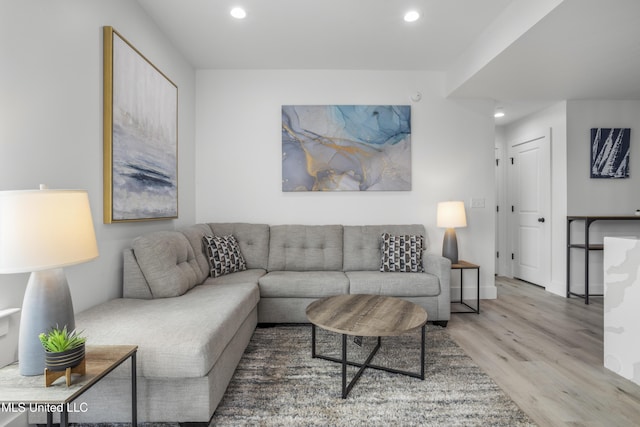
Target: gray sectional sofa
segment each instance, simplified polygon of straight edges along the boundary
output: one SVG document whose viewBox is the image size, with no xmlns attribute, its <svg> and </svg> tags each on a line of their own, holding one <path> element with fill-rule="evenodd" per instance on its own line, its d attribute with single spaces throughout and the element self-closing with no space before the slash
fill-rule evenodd
<svg viewBox="0 0 640 427">
<path fill-rule="evenodd" d="M 423 225 L 340 226 L 276 225 L 233 223 L 195 224 L 177 231 L 156 232 L 137 238 L 124 253 L 123 297 L 106 302 L 76 315 L 76 325 L 88 336 L 88 345 L 115 344 L 138 344 L 138 420 L 143 421 L 168 422 L 209 422 L 258 323 L 306 323 L 305 309 L 309 303 L 321 297 L 350 293 L 368 293 L 402 297 L 425 307 L 430 320 L 446 325 L 450 315 L 449 293 L 450 263 L 446 258 L 425 252 L 423 256 L 424 272 L 392 273 L 380 272 L 381 256 L 380 242 L 382 233 L 426 235 Z M 129 368 L 124 365 L 104 379 L 83 396 L 91 411 L 74 415 L 73 422 L 126 422 L 130 421 Z M 203 241 L 205 235 L 230 235 L 235 237 L 246 263 L 246 270 L 217 277 L 210 277 L 210 267 Z"/>
</svg>

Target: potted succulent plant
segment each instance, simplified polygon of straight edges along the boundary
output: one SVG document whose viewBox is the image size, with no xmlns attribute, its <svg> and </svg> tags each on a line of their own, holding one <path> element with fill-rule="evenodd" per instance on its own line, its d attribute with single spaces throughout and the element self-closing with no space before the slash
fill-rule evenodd
<svg viewBox="0 0 640 427">
<path fill-rule="evenodd" d="M 85 357 L 85 346 L 86 338 L 81 336 L 76 330 L 68 332 L 66 326 L 61 329 L 57 326 L 46 332 L 39 335 L 40 342 L 45 350 L 45 367 L 52 371 L 63 371 L 67 368 L 73 368 L 79 365 Z"/>
</svg>

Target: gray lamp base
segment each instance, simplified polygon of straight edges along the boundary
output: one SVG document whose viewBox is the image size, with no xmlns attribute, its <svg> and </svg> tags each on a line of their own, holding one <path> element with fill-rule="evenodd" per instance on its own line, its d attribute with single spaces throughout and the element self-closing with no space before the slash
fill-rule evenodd
<svg viewBox="0 0 640 427">
<path fill-rule="evenodd" d="M 452 264 L 458 264 L 458 250 L 456 233 L 454 228 L 447 228 L 445 232 L 443 243 L 443 248 L 442 255 L 450 260 Z"/>
<path fill-rule="evenodd" d="M 38 336 L 54 327 L 62 328 L 66 325 L 68 331 L 75 330 L 75 323 L 73 306 L 66 276 L 62 268 L 55 268 L 31 273 L 27 286 L 23 302 L 19 335 L 19 368 L 20 374 L 25 376 L 44 375 L 45 353 Z"/>
</svg>

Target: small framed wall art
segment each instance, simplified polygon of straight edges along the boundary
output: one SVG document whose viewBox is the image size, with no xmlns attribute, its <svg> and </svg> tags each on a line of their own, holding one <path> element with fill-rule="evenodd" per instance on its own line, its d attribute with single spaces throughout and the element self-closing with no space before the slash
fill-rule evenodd
<svg viewBox="0 0 640 427">
<path fill-rule="evenodd" d="M 411 191 L 411 107 L 407 105 L 282 105 L 282 192 L 310 191 Z"/>
<path fill-rule="evenodd" d="M 591 160 L 590 165 L 591 169 L 590 178 L 629 178 L 630 138 L 630 128 L 591 128 Z"/>
<path fill-rule="evenodd" d="M 178 89 L 176 85 L 115 30 L 109 26 L 103 28 L 104 44 L 104 184 L 104 223 L 168 219 L 178 218 L 177 132 L 178 128 Z"/>
</svg>

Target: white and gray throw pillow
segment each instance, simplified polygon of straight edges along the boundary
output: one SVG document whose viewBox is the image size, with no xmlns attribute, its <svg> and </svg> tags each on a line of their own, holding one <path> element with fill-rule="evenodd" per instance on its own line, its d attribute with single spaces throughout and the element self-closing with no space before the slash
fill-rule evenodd
<svg viewBox="0 0 640 427">
<path fill-rule="evenodd" d="M 422 235 L 392 235 L 388 233 L 383 233 L 381 237 L 381 249 L 382 257 L 380 269 L 381 272 L 424 272 L 423 262 L 424 238 Z"/>
<path fill-rule="evenodd" d="M 209 264 L 211 277 L 217 277 L 236 272 L 247 270 L 246 262 L 242 254 L 238 243 L 236 239 L 233 235 L 217 236 L 208 236 L 204 235 L 203 241 L 207 258 Z"/>
</svg>

